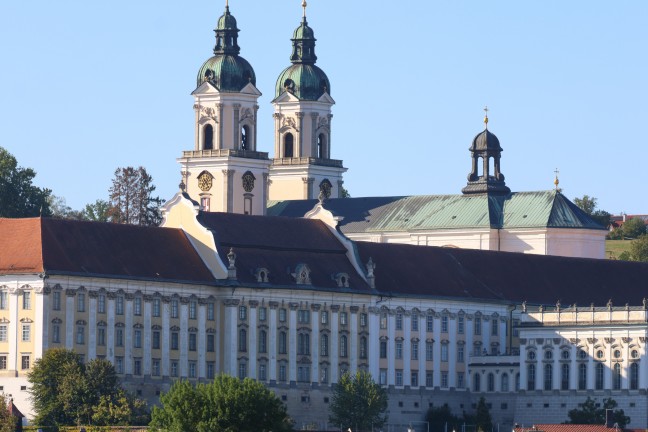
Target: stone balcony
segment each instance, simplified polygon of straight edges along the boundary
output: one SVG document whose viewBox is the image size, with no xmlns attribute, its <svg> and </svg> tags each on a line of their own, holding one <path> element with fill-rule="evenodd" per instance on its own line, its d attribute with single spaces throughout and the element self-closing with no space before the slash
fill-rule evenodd
<svg viewBox="0 0 648 432">
<path fill-rule="evenodd" d="M 314 165 L 343 168 L 343 160 L 325 159 L 309 157 L 293 157 L 291 158 L 276 158 L 272 161 L 273 166 L 280 166 L 303 165 Z"/>
<path fill-rule="evenodd" d="M 228 149 L 213 149 L 211 150 L 205 150 L 183 151 L 182 157 L 188 158 L 211 157 L 233 157 L 264 160 L 268 160 L 268 152 L 260 152 L 248 150 Z"/>
</svg>

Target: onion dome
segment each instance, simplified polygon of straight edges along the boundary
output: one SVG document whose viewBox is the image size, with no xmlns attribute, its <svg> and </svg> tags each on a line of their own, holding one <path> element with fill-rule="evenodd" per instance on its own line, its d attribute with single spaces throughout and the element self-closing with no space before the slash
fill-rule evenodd
<svg viewBox="0 0 648 432">
<path fill-rule="evenodd" d="M 277 97 L 286 91 L 291 93 L 300 100 L 309 100 L 313 101 L 317 100 L 325 93 L 330 93 L 330 82 L 324 71 L 315 65 L 317 58 L 315 51 L 315 40 L 314 31 L 308 25 L 305 14 L 300 25 L 294 32 L 292 40 L 293 48 L 290 59 L 292 64 L 281 73 L 277 81 L 275 96 Z"/>
<path fill-rule="evenodd" d="M 217 27 L 214 31 L 216 35 L 216 44 L 213 51 L 214 55 L 201 66 L 197 78 L 197 87 L 207 81 L 223 92 L 239 92 L 250 83 L 256 86 L 256 77 L 252 66 L 243 58 L 239 56 L 240 50 L 237 41 L 239 31 L 235 17 L 230 14 L 229 6 L 226 6 L 224 14 L 219 18 Z"/>
</svg>

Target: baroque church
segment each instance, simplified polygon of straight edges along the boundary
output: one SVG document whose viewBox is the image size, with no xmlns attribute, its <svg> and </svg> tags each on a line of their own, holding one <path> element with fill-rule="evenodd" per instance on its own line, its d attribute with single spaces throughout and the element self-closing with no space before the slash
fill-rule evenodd
<svg viewBox="0 0 648 432">
<path fill-rule="evenodd" d="M 329 78 L 316 64 L 314 32 L 304 15 L 292 38 L 291 64 L 278 76 L 274 100 L 274 158 L 257 146 L 257 102 L 260 95 L 253 67 L 239 54 L 237 22 L 227 6 L 217 25 L 214 53 L 199 69 L 194 95 L 194 149 L 181 152 L 181 190 L 164 205 L 162 227 L 146 227 L 42 218 L 0 220 L 0 387 L 28 417 L 33 416 L 26 374 L 49 347 L 74 349 L 85 361 L 100 357 L 110 360 L 127 388 L 154 404 L 177 378 L 203 383 L 220 373 L 262 381 L 285 402 L 297 428 L 338 429 L 327 422 L 331 388 L 343 373 L 367 370 L 389 392 L 389 425 L 421 425 L 427 409 L 447 403 L 454 413 L 473 412 L 479 397 L 485 397 L 495 421 L 503 427 L 539 422 L 562 422 L 584 399 L 613 397 L 631 418 L 633 427 L 648 427 L 648 300 L 648 264 L 602 260 L 605 231 L 558 191 L 511 192 L 501 171 L 501 144 L 487 127 L 472 140 L 468 183 L 459 195 L 343 198 L 343 162 L 332 158 L 332 98 Z"/>
</svg>

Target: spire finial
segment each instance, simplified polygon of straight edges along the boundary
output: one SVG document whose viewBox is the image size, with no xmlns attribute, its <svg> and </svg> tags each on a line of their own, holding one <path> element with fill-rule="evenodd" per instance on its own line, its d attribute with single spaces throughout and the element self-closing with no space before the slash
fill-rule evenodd
<svg viewBox="0 0 648 432">
<path fill-rule="evenodd" d="M 555 175 L 554 184 L 557 191 L 559 190 L 559 171 L 557 167 L 554 171 Z"/>
<path fill-rule="evenodd" d="M 302 4 L 301 5 L 303 9 L 303 16 L 304 20 L 306 18 L 306 14 L 307 2 L 306 0 L 302 0 Z"/>
<path fill-rule="evenodd" d="M 488 120 L 489 122 L 488 116 L 488 112 L 489 110 L 487 106 L 485 106 L 484 111 L 485 112 L 484 123 L 487 130 L 488 126 Z"/>
</svg>

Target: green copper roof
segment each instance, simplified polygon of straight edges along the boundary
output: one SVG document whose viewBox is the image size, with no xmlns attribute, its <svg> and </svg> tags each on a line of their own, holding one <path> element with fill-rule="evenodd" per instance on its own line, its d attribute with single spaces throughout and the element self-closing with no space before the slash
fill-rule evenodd
<svg viewBox="0 0 648 432">
<path fill-rule="evenodd" d="M 300 100 L 317 100 L 326 92 L 330 94 L 330 83 L 325 73 L 318 67 L 314 65 L 302 64 L 293 64 L 284 70 L 280 75 L 276 84 L 276 97 L 287 91 L 291 93 Z"/>
<path fill-rule="evenodd" d="M 521 192 L 495 196 L 486 194 L 466 195 L 438 195 L 391 197 L 352 198 L 327 200 L 325 206 L 335 214 L 343 217 L 340 227 L 343 233 L 366 232 L 389 232 L 479 228 L 487 229 L 540 228 L 561 228 L 604 229 L 574 204 L 561 194 L 554 191 L 541 191 L 537 192 Z M 302 201 L 282 201 L 269 203 L 268 215 L 301 217 L 315 205 L 316 199 Z"/>
<path fill-rule="evenodd" d="M 199 70 L 197 78 L 197 85 L 200 86 L 203 82 L 208 81 L 222 92 L 239 92 L 249 83 L 256 85 L 256 77 L 252 66 L 243 58 L 237 55 L 217 55 L 207 60 Z"/>
<path fill-rule="evenodd" d="M 226 6 L 225 12 L 219 19 L 217 25 L 217 30 L 229 30 L 238 31 L 237 22 L 234 16 L 230 14 L 229 7 L 230 6 Z"/>
</svg>

